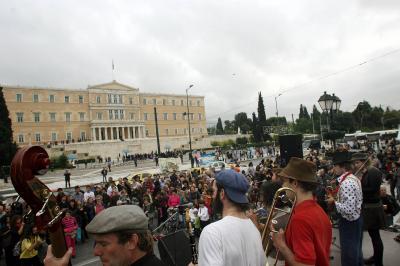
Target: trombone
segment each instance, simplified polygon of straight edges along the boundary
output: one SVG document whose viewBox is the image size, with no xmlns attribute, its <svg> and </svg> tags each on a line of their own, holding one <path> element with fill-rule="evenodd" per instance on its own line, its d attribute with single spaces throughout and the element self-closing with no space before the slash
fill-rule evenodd
<svg viewBox="0 0 400 266">
<path fill-rule="evenodd" d="M 297 199 L 296 193 L 293 189 L 282 187 L 276 191 L 273 202 L 271 206 L 270 211 L 261 236 L 264 250 L 265 254 L 267 257 L 272 247 L 271 243 L 272 241 L 269 233 L 278 233 L 278 230 L 272 228 L 272 225 L 276 225 L 279 223 L 276 219 L 279 213 L 283 213 L 284 215 L 288 215 L 287 223 L 285 224 L 283 229 L 286 230 L 291 218 Z M 287 203 L 291 204 L 290 210 L 283 209 L 276 206 L 278 202 Z M 278 261 L 279 257 L 279 250 L 276 250 L 275 261 L 274 265 L 276 265 Z M 288 192 L 293 194 L 294 198 L 292 199 L 288 196 Z M 268 261 L 267 264 L 268 266 Z"/>
</svg>

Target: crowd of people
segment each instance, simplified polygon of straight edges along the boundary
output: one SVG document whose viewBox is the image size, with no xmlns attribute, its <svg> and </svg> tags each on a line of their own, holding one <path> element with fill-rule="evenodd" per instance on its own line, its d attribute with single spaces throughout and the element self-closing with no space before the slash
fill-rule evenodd
<svg viewBox="0 0 400 266">
<path fill-rule="evenodd" d="M 361 265 L 360 263 L 382 265 L 384 248 L 379 232 L 382 228 L 396 230 L 393 226 L 393 217 L 399 212 L 400 188 L 400 157 L 394 141 L 389 141 L 377 154 L 367 148 L 364 153 L 351 154 L 349 146 L 340 147 L 334 152 L 314 150 L 304 159 L 291 160 L 285 168 L 280 168 L 278 157 L 266 158 L 255 165 L 250 162 L 246 171 L 234 166 L 230 169 L 221 169 L 220 175 L 212 168 L 195 171 L 177 171 L 167 174 L 156 174 L 142 178 L 138 175 L 131 179 L 125 178 L 113 179 L 110 172 L 104 174 L 107 168 L 102 169 L 103 182 L 82 187 L 76 186 L 72 192 L 59 188 L 55 194 L 60 208 L 65 210 L 65 215 L 62 220 L 67 246 L 71 248 L 71 257 L 76 256 L 76 245 L 85 242 L 90 236 L 87 231 L 87 227 L 96 217 L 109 208 L 124 205 L 135 205 L 141 208 L 148 221 L 148 230 L 154 234 L 172 214 L 178 214 L 179 224 L 185 229 L 188 215 L 196 237 L 200 237 L 199 252 L 199 261 L 201 265 L 209 265 L 221 259 L 221 254 L 214 253 L 222 248 L 211 238 L 221 230 L 233 241 L 238 240 L 235 235 L 228 236 L 231 225 L 246 228 L 250 225 L 238 223 L 235 219 L 224 219 L 232 213 L 232 217 L 248 217 L 256 226 L 260 237 L 265 225 L 259 222 L 268 216 L 275 192 L 281 187 L 288 187 L 297 193 L 297 199 L 306 202 L 300 206 L 290 206 L 296 208 L 298 214 L 291 221 L 285 235 L 280 232 L 273 237 L 274 245 L 280 249 L 285 260 L 322 265 L 329 265 L 329 255 L 332 237 L 332 225 L 339 227 L 342 265 Z M 41 265 L 49 242 L 46 232 L 38 232 L 33 221 L 26 218 L 27 206 L 19 201 L 14 201 L 10 206 L 0 205 L 1 243 L 7 265 Z M 362 258 L 361 243 L 363 229 L 367 230 L 372 241 L 374 253 L 371 258 Z M 317 243 L 295 244 L 298 239 L 304 238 L 306 234 L 324 235 L 322 242 Z M 318 224 L 300 215 L 304 210 L 321 218 Z M 309 222 L 315 230 L 293 230 L 294 226 L 303 228 Z M 259 245 L 242 247 L 246 250 L 259 250 Z M 256 254 L 256 266 L 265 261 Z M 251 228 L 244 231 L 251 232 L 249 237 L 258 240 Z M 385 182 L 389 184 L 391 191 L 386 190 Z M 317 248 L 317 253 L 308 251 L 312 248 Z M 227 258 L 230 254 L 222 254 L 223 258 Z M 229 253 L 229 248 L 221 250 Z M 224 171 L 229 174 L 221 175 Z M 394 239 L 400 241 L 399 236 Z"/>
</svg>

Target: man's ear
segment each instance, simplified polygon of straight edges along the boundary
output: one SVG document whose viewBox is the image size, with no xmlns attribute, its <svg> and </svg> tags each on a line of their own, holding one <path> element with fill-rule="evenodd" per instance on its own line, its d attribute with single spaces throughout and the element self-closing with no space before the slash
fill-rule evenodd
<svg viewBox="0 0 400 266">
<path fill-rule="evenodd" d="M 139 238 L 137 234 L 133 234 L 126 244 L 128 249 L 132 250 L 136 249 L 137 245 L 138 247 Z"/>
<path fill-rule="evenodd" d="M 222 188 L 220 192 L 220 200 L 223 201 L 221 200 L 225 199 L 225 192 L 223 188 Z"/>
</svg>

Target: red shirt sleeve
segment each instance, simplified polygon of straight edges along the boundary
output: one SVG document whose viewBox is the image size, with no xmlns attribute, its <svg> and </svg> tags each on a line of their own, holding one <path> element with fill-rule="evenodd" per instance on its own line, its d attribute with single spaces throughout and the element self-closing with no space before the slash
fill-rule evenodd
<svg viewBox="0 0 400 266">
<path fill-rule="evenodd" d="M 298 219 L 302 217 L 296 217 L 296 219 L 291 219 L 290 224 L 291 229 L 289 234 L 286 235 L 286 241 L 289 247 L 294 254 L 296 261 L 304 264 L 315 265 L 316 261 L 316 251 L 315 251 L 313 238 L 314 236 L 312 228 L 308 224 L 303 221 L 305 220 Z"/>
</svg>

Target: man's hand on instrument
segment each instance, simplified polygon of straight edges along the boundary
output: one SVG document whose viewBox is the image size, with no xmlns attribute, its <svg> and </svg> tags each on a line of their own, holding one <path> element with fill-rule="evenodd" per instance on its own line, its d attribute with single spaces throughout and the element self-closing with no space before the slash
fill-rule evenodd
<svg viewBox="0 0 400 266">
<path fill-rule="evenodd" d="M 44 260 L 44 265 L 47 266 L 68 266 L 72 253 L 72 248 L 69 248 L 62 258 L 57 258 L 53 255 L 52 250 L 52 245 L 49 245 L 48 247 L 46 256 Z"/>
<path fill-rule="evenodd" d="M 286 248 L 287 246 L 285 238 L 285 233 L 283 229 L 281 229 L 276 233 L 271 232 L 272 234 L 272 238 L 273 244 L 276 249 L 282 250 Z"/>
</svg>

